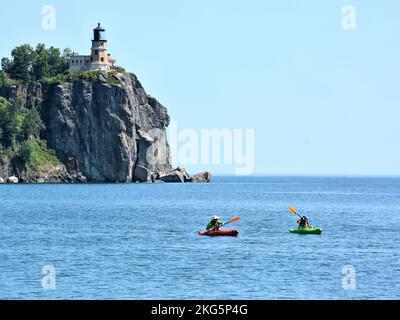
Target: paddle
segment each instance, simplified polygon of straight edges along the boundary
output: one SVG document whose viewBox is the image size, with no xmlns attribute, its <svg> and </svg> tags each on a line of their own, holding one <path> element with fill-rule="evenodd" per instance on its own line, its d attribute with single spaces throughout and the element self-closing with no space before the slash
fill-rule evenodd
<svg viewBox="0 0 400 320">
<path fill-rule="evenodd" d="M 295 208 L 291 207 L 289 207 L 289 210 L 294 214 L 300 217 L 301 219 L 302 216 L 297 212 Z"/>
<path fill-rule="evenodd" d="M 235 217 L 237 218 L 234 218 L 226 223 L 225 222 L 223 226 L 227 225 L 227 224 L 236 222 L 240 220 L 240 217 Z"/>
</svg>

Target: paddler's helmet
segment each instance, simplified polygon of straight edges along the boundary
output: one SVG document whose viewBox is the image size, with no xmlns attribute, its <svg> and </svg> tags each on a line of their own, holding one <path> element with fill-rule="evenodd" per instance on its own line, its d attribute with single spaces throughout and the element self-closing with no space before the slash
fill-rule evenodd
<svg viewBox="0 0 400 320">
<path fill-rule="evenodd" d="M 212 216 L 212 220 L 219 220 L 219 217 L 217 216 Z"/>
</svg>

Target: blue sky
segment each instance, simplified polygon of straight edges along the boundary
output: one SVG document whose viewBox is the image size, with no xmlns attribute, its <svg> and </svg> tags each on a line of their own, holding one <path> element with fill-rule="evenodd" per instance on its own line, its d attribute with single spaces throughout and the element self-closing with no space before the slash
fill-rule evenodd
<svg viewBox="0 0 400 320">
<path fill-rule="evenodd" d="M 41 42 L 62 48 L 69 47 L 82 54 L 89 53 L 91 33 L 99 20 L 106 28 L 110 51 L 120 64 L 137 75 L 148 93 L 156 97 L 168 108 L 172 119 L 178 122 L 179 129 L 255 129 L 255 172 L 261 174 L 400 175 L 400 39 L 400 1 L 371 1 L 301 0 L 259 1 L 212 0 L 192 1 L 183 0 L 157 1 L 27 1 L 17 0 L 10 2 L 1 0 L 1 39 L 0 56 L 8 56 L 12 48 L 23 43 L 35 44 Z M 48 4 L 53 5 L 57 13 L 55 30 L 46 30 L 41 27 L 41 7 Z M 349 4 L 356 8 L 357 26 L 355 30 L 343 30 L 342 25 L 342 7 Z M 210 169 L 217 173 L 232 173 L 235 167 L 227 165 L 188 166 L 190 170 Z"/>
</svg>

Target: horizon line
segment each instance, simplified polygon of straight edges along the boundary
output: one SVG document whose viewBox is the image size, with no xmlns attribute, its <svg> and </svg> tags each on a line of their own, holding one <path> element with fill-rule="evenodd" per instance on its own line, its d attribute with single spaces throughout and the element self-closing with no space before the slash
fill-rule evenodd
<svg viewBox="0 0 400 320">
<path fill-rule="evenodd" d="M 365 178 L 400 178 L 400 174 L 294 174 L 296 173 L 290 174 L 283 174 L 279 173 L 275 174 L 269 173 L 258 173 L 247 175 L 236 175 L 233 173 L 212 173 L 213 176 L 238 177 L 336 177 L 340 178 L 341 177 L 346 178 L 351 177 L 358 178 L 356 177 Z"/>
</svg>

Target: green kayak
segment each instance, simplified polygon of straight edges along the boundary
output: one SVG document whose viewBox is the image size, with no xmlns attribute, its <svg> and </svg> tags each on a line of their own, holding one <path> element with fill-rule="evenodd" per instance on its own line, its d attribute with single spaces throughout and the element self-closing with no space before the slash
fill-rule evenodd
<svg viewBox="0 0 400 320">
<path fill-rule="evenodd" d="M 292 233 L 303 234 L 315 234 L 320 235 L 322 232 L 323 231 L 319 228 L 299 228 L 295 229 L 292 229 L 288 230 Z"/>
</svg>

